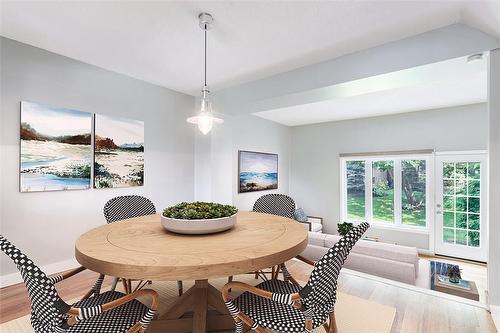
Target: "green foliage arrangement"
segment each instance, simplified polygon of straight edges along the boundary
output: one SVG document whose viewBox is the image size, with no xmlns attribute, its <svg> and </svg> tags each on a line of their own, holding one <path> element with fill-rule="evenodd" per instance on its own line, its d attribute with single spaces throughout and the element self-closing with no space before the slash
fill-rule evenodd
<svg viewBox="0 0 500 333">
<path fill-rule="evenodd" d="M 353 227 L 353 223 L 345 222 L 343 223 L 339 223 L 338 226 L 338 232 L 341 236 L 345 236 Z"/>
<path fill-rule="evenodd" d="M 176 205 L 166 208 L 163 212 L 163 216 L 170 218 L 190 220 L 199 219 L 211 219 L 227 217 L 233 215 L 238 211 L 236 207 L 231 205 L 225 205 L 216 203 L 204 202 L 193 202 L 191 203 L 183 202 Z"/>
</svg>

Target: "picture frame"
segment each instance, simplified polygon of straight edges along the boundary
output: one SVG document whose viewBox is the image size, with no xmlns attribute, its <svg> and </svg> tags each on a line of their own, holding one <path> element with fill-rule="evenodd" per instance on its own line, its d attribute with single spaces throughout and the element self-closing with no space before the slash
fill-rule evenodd
<svg viewBox="0 0 500 333">
<path fill-rule="evenodd" d="M 22 100 L 20 104 L 19 169 L 19 189 L 20 193 L 77 190 L 84 190 L 91 188 L 92 144 L 92 113 L 63 107 L 59 107 Z"/>
<path fill-rule="evenodd" d="M 279 169 L 278 154 L 272 153 L 243 150 L 238 150 L 238 193 L 244 193 L 260 191 L 273 190 L 278 189 L 279 183 Z"/>
</svg>

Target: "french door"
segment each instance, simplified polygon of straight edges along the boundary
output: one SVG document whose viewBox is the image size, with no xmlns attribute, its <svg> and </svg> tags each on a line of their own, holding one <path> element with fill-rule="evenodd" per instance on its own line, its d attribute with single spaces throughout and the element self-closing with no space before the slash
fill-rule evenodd
<svg viewBox="0 0 500 333">
<path fill-rule="evenodd" d="M 487 154 L 460 154 L 452 155 L 445 154 L 436 156 L 436 214 L 435 253 L 438 254 L 479 261 L 487 262 L 487 197 Z"/>
</svg>

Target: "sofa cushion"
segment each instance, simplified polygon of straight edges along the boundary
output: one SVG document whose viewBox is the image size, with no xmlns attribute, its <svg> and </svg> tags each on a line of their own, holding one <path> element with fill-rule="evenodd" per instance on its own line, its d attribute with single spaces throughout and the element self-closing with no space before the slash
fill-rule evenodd
<svg viewBox="0 0 500 333">
<path fill-rule="evenodd" d="M 323 247 L 325 247 L 325 238 L 326 238 L 328 234 L 312 232 L 309 232 L 308 239 L 308 244 Z"/>
<path fill-rule="evenodd" d="M 409 284 L 415 285 L 416 281 L 416 272 L 413 264 L 376 257 L 355 253 L 351 253 L 348 257 L 343 267 L 361 272 Z"/>
<path fill-rule="evenodd" d="M 329 248 L 322 247 L 324 246 L 313 245 L 309 242 L 309 243 L 306 248 L 301 254 L 301 256 L 313 261 L 317 261 L 321 259 L 327 252 Z M 311 239 L 308 240 L 310 241 Z"/>
<path fill-rule="evenodd" d="M 345 268 L 397 281 L 409 284 L 415 285 L 416 281 L 416 272 L 413 264 L 381 258 L 359 254 L 351 252 L 348 257 L 344 265 Z M 300 254 L 303 256 L 314 261 L 321 259 L 328 250 L 328 248 L 309 244 L 305 250 Z"/>
<path fill-rule="evenodd" d="M 419 261 L 418 252 L 415 247 L 411 247 L 393 244 L 363 240 L 359 240 L 352 250 L 352 252 L 370 256 L 413 264 L 416 274 L 418 274 L 419 268 Z M 338 240 L 340 240 L 341 236 L 337 235 L 309 233 L 309 244 L 329 248 L 333 247 Z"/>
<path fill-rule="evenodd" d="M 381 242 L 376 242 L 364 240 L 360 240 L 353 248 L 351 252 L 382 258 L 414 264 L 418 262 L 418 253 L 415 247 L 411 247 Z M 336 235 L 326 235 L 324 246 L 329 248 L 333 247 L 338 240 L 340 240 L 340 236 Z"/>
</svg>

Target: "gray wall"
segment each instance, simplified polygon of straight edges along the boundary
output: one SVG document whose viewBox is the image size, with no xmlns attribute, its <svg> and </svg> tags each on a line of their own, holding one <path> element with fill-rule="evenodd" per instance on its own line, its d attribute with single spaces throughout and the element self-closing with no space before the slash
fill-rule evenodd
<svg viewBox="0 0 500 333">
<path fill-rule="evenodd" d="M 230 116 L 226 114 L 224 124 L 216 127 L 210 136 L 204 136 L 198 135 L 196 139 L 196 155 L 195 159 L 196 181 L 195 195 L 197 200 L 209 200 L 234 204 L 241 210 L 251 210 L 256 199 L 266 193 L 280 193 L 289 194 L 289 172 L 291 128 L 250 115 Z M 238 150 L 247 150 L 274 153 L 278 153 L 279 171 L 279 186 L 277 190 L 253 192 L 249 193 L 238 193 Z M 218 110 L 224 109 L 224 105 L 217 105 Z"/>
<path fill-rule="evenodd" d="M 192 112 L 194 104 L 193 97 L 114 73 L 8 39 L 1 38 L 1 159 L 0 164 L 1 200 L 1 233 L 26 252 L 41 266 L 74 258 L 74 243 L 78 236 L 91 228 L 105 223 L 102 213 L 102 207 L 107 200 L 117 195 L 141 194 L 151 198 L 159 210 L 168 205 L 180 201 L 192 200 L 194 196 L 194 131 L 184 119 Z M 19 128 L 21 99 L 50 105 L 109 115 L 145 120 L 145 186 L 136 188 L 87 190 L 62 192 L 28 193 L 19 193 L 18 186 L 19 160 Z M 17 271 L 8 258 L 2 255 L 0 261 L 3 275 Z"/>
<path fill-rule="evenodd" d="M 433 110 L 387 116 L 294 127 L 292 131 L 290 193 L 299 205 L 309 214 L 325 217 L 325 230 L 330 233 L 336 233 L 336 225 L 340 220 L 340 168 L 339 153 L 348 153 L 425 149 L 435 149 L 439 151 L 470 150 L 487 150 L 488 134 L 488 124 L 486 103 L 453 108 Z M 371 228 L 370 234 L 379 236 L 383 240 L 414 246 L 427 250 L 429 245 L 428 235 L 411 233 L 382 229 Z"/>
</svg>

